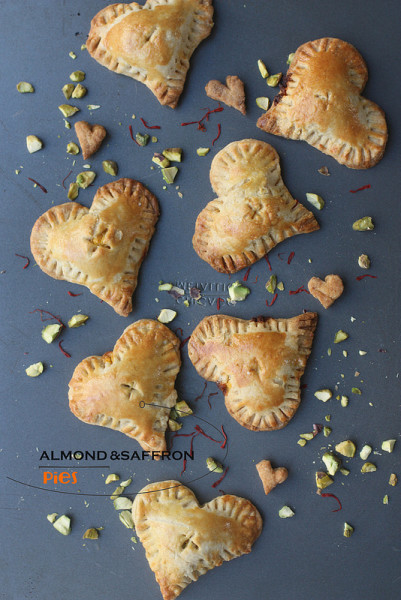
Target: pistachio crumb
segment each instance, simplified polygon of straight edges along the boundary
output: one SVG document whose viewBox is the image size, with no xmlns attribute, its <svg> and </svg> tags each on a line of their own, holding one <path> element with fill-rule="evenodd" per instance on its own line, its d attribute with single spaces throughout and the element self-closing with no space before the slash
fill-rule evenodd
<svg viewBox="0 0 401 600">
<path fill-rule="evenodd" d="M 119 475 L 118 475 L 114 473 L 108 475 L 105 481 L 105 484 L 108 484 L 114 481 L 118 481 L 120 479 Z"/>
<path fill-rule="evenodd" d="M 84 80 L 85 78 L 85 73 L 82 71 L 79 70 L 72 72 L 69 77 L 71 81 L 76 82 L 80 82 Z"/>
<path fill-rule="evenodd" d="M 112 160 L 106 160 L 102 161 L 102 163 L 103 171 L 113 176 L 117 176 L 118 172 L 118 166 L 116 162 Z"/>
<path fill-rule="evenodd" d="M 354 457 L 356 450 L 356 445 L 350 440 L 346 440 L 342 442 L 341 442 L 335 446 L 335 450 L 339 453 L 346 457 L 350 458 Z"/>
<path fill-rule="evenodd" d="M 76 99 L 80 99 L 84 97 L 85 96 L 87 92 L 87 88 L 79 83 L 75 86 L 75 87 L 72 93 L 72 98 Z"/>
<path fill-rule="evenodd" d="M 198 147 L 196 153 L 197 151 L 198 156 L 199 156 L 203 157 L 207 155 L 210 150 L 210 148 L 204 147 Z"/>
<path fill-rule="evenodd" d="M 35 135 L 28 135 L 26 138 L 26 142 L 27 148 L 29 153 L 34 153 L 42 149 L 43 145 L 43 144 L 42 140 Z"/>
<path fill-rule="evenodd" d="M 337 331 L 334 338 L 334 343 L 339 343 L 345 340 L 349 337 L 349 334 L 340 329 L 340 330 Z"/>
<path fill-rule="evenodd" d="M 361 459 L 366 461 L 367 457 L 368 458 L 372 451 L 372 447 L 366 444 L 366 445 L 363 446 L 359 454 Z"/>
<path fill-rule="evenodd" d="M 370 462 L 366 462 L 362 465 L 361 472 L 361 473 L 365 473 L 374 472 L 377 470 L 377 466 Z"/>
<path fill-rule="evenodd" d="M 329 427 L 325 426 L 324 425 L 323 430 L 324 437 L 328 437 L 332 432 L 332 429 Z"/>
<path fill-rule="evenodd" d="M 345 522 L 344 524 L 343 533 L 344 537 L 351 537 L 354 532 L 354 528 L 349 524 Z"/>
<path fill-rule="evenodd" d="M 280 518 L 289 518 L 294 516 L 295 514 L 295 513 L 290 507 L 285 505 L 280 509 L 278 513 Z"/>
<path fill-rule="evenodd" d="M 358 264 L 361 268 L 365 269 L 369 269 L 370 268 L 371 262 L 368 256 L 369 255 L 363 254 L 359 256 L 358 260 Z"/>
<path fill-rule="evenodd" d="M 69 54 L 70 58 L 74 59 L 74 61 L 77 57 L 77 55 L 72 51 L 70 51 Z"/>
<path fill-rule="evenodd" d="M 352 387 L 351 391 L 355 394 L 360 395 L 362 394 L 362 392 L 359 388 L 355 387 Z"/>
<path fill-rule="evenodd" d="M 297 442 L 297 444 L 301 446 L 302 447 L 303 447 L 307 444 L 307 440 L 303 439 L 299 439 Z"/>
<path fill-rule="evenodd" d="M 171 322 L 177 315 L 177 312 L 173 310 L 169 309 L 162 309 L 159 314 L 157 318 L 159 322 L 163 323 L 167 323 Z"/>
<path fill-rule="evenodd" d="M 398 481 L 397 475 L 395 473 L 391 473 L 389 480 L 389 485 L 393 486 L 394 488 L 397 485 Z"/>
<path fill-rule="evenodd" d="M 82 537 L 82 539 L 98 539 L 99 535 L 98 530 L 95 528 L 90 528 L 86 530 Z"/>
<path fill-rule="evenodd" d="M 389 502 L 389 498 L 387 494 L 383 497 L 383 504 L 387 505 Z"/>
<path fill-rule="evenodd" d="M 18 92 L 23 93 L 32 93 L 35 91 L 33 85 L 28 82 L 22 81 L 18 83 L 16 87 L 17 87 Z"/>
<path fill-rule="evenodd" d="M 213 458 L 209 456 L 206 460 L 206 463 L 208 470 L 217 473 L 223 473 L 223 466 L 217 461 Z"/>
<path fill-rule="evenodd" d="M 326 402 L 332 397 L 332 393 L 331 390 L 327 389 L 320 389 L 315 392 L 314 395 L 316 398 L 324 402 Z"/>
<path fill-rule="evenodd" d="M 74 155 L 75 155 L 79 154 L 80 150 L 78 146 L 78 145 L 73 142 L 69 142 L 67 145 L 67 153 Z"/>
<path fill-rule="evenodd" d="M 63 535 L 69 535 L 71 532 L 71 521 L 69 517 L 65 515 L 62 515 L 56 519 L 53 523 L 53 527 Z"/>
<path fill-rule="evenodd" d="M 29 366 L 29 367 L 25 369 L 26 375 L 30 377 L 36 377 L 43 373 L 44 367 L 42 362 L 38 362 Z"/>
<path fill-rule="evenodd" d="M 322 197 L 317 194 L 313 193 L 306 193 L 306 198 L 309 203 L 313 206 L 319 210 L 323 209 L 325 203 Z"/>
<path fill-rule="evenodd" d="M 63 104 L 58 107 L 64 117 L 70 117 L 72 116 L 80 110 L 79 108 L 71 105 Z"/>
<path fill-rule="evenodd" d="M 261 109 L 266 111 L 268 110 L 270 101 L 268 97 L 257 97 L 256 100 L 256 105 Z"/>
<path fill-rule="evenodd" d="M 354 222 L 352 226 L 353 230 L 358 231 L 369 231 L 374 229 L 374 224 L 371 217 L 370 216 L 366 216 Z"/>
<path fill-rule="evenodd" d="M 391 439 L 383 441 L 381 446 L 382 450 L 388 452 L 388 453 L 392 453 L 396 442 L 396 439 Z"/>
<path fill-rule="evenodd" d="M 278 74 L 270 75 L 271 76 L 267 77 L 266 82 L 269 87 L 276 87 L 280 81 L 282 77 L 282 73 L 276 73 Z"/>
<path fill-rule="evenodd" d="M 71 317 L 68 322 L 68 327 L 71 328 L 77 328 L 85 324 L 86 322 L 89 318 L 89 316 L 82 314 L 76 314 Z"/>
<path fill-rule="evenodd" d="M 261 75 L 265 80 L 269 75 L 268 71 L 264 63 L 260 58 L 257 62 L 258 68 Z"/>
</svg>

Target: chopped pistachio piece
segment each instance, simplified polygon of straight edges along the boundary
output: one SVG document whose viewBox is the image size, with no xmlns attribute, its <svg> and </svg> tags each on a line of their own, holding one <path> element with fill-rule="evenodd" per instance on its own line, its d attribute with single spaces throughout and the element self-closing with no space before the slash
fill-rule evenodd
<svg viewBox="0 0 401 600">
<path fill-rule="evenodd" d="M 387 505 L 389 502 L 389 498 L 387 494 L 383 497 L 383 499 L 382 503 Z"/>
<path fill-rule="evenodd" d="M 345 475 L 343 476 L 348 476 L 350 472 L 349 470 L 343 467 L 341 468 L 340 469 L 341 474 Z"/>
<path fill-rule="evenodd" d="M 197 147 L 197 152 L 198 156 L 199 156 L 203 157 L 207 155 L 210 150 L 210 148 L 204 147 L 199 147 L 198 149 Z"/>
<path fill-rule="evenodd" d="M 80 150 L 78 145 L 73 142 L 71 142 L 67 144 L 67 153 L 74 155 L 75 155 L 79 154 Z"/>
<path fill-rule="evenodd" d="M 66 119 L 64 119 L 65 127 L 65 128 L 70 129 L 71 129 L 71 125 L 69 121 Z"/>
<path fill-rule="evenodd" d="M 129 510 L 132 508 L 132 504 L 133 504 L 132 500 L 126 497 L 121 497 L 121 496 L 117 498 L 113 501 L 113 502 L 115 510 Z"/>
<path fill-rule="evenodd" d="M 349 402 L 348 396 L 342 395 L 340 399 L 341 405 L 343 407 L 347 407 Z"/>
<path fill-rule="evenodd" d="M 256 100 L 256 105 L 263 110 L 268 110 L 269 106 L 269 102 L 270 102 L 268 97 L 257 97 Z"/>
<path fill-rule="evenodd" d="M 366 444 L 366 445 L 363 446 L 359 454 L 359 455 L 362 460 L 366 460 L 368 458 L 372 451 L 372 447 Z"/>
<path fill-rule="evenodd" d="M 332 430 L 330 427 L 324 426 L 323 429 L 323 433 L 325 437 L 327 437 L 331 434 Z"/>
<path fill-rule="evenodd" d="M 89 318 L 89 316 L 82 314 L 76 314 L 71 317 L 68 322 L 68 327 L 71 328 L 76 328 L 81 326 L 84 325 Z"/>
<path fill-rule="evenodd" d="M 353 442 L 349 440 L 345 440 L 335 446 L 335 450 L 339 453 L 346 457 L 350 458 L 354 457 L 356 450 L 356 446 Z"/>
<path fill-rule="evenodd" d="M 167 148 L 162 151 L 163 156 L 168 160 L 174 162 L 182 162 L 182 148 Z M 164 166 L 166 165 L 161 165 Z"/>
<path fill-rule="evenodd" d="M 374 224 L 371 217 L 370 216 L 366 216 L 354 222 L 352 226 L 353 230 L 358 231 L 362 231 L 373 230 L 374 228 Z"/>
<path fill-rule="evenodd" d="M 344 351 L 342 352 L 344 357 L 347 357 L 348 356 L 348 352 L 346 350 L 342 350 Z"/>
<path fill-rule="evenodd" d="M 325 416 L 325 420 L 328 422 L 332 421 L 331 420 L 331 416 L 332 415 L 328 414 Z"/>
<path fill-rule="evenodd" d="M 29 366 L 25 371 L 28 377 L 37 377 L 43 372 L 44 368 L 42 361 Z"/>
<path fill-rule="evenodd" d="M 322 459 L 326 467 L 328 474 L 334 476 L 335 474 L 339 469 L 341 465 L 341 459 L 336 456 L 332 453 L 331 452 L 327 452 L 323 454 Z"/>
<path fill-rule="evenodd" d="M 345 332 L 342 330 L 338 330 L 335 335 L 334 339 L 334 343 L 339 343 L 345 340 L 349 337 L 349 334 Z"/>
<path fill-rule="evenodd" d="M 133 543 L 137 544 L 137 540 L 135 536 L 131 537 L 130 539 Z"/>
<path fill-rule="evenodd" d="M 87 92 L 87 88 L 81 84 L 79 82 L 75 87 L 72 93 L 72 98 L 76 99 L 80 99 L 84 97 L 85 96 Z"/>
<path fill-rule="evenodd" d="M 65 515 L 61 515 L 59 518 L 54 521 L 53 526 L 57 531 L 63 535 L 69 535 L 71 532 L 71 521 L 69 517 Z"/>
<path fill-rule="evenodd" d="M 122 492 L 123 494 L 124 489 L 120 484 L 115 490 L 110 497 L 110 499 L 114 501 L 117 497 L 121 495 Z"/>
<path fill-rule="evenodd" d="M 160 283 L 158 287 L 158 290 L 161 291 L 170 291 L 173 287 L 174 286 L 170 283 Z"/>
<path fill-rule="evenodd" d="M 53 524 L 57 518 L 58 517 L 58 513 L 55 512 L 55 513 L 48 514 L 47 517 L 46 517 L 49 522 Z"/>
<path fill-rule="evenodd" d="M 158 142 L 158 138 L 155 136 L 151 136 L 151 141 L 152 143 L 156 143 Z"/>
<path fill-rule="evenodd" d="M 344 524 L 343 533 L 344 537 L 351 537 L 354 531 L 354 528 L 349 524 L 345 522 Z"/>
<path fill-rule="evenodd" d="M 305 434 L 300 434 L 299 437 L 308 441 L 312 439 L 313 439 L 314 435 L 313 433 L 303 433 Z"/>
<path fill-rule="evenodd" d="M 65 84 L 62 88 L 62 92 L 65 97 L 67 100 L 71 98 L 73 92 L 75 87 L 74 84 L 70 83 L 69 84 Z"/>
<path fill-rule="evenodd" d="M 362 390 L 361 392 L 360 388 L 354 387 L 352 387 L 351 392 L 355 394 L 360 395 L 362 394 Z"/>
<path fill-rule="evenodd" d="M 377 468 L 373 463 L 369 462 L 365 462 L 362 466 L 361 471 L 361 473 L 375 472 L 377 469 Z"/>
<path fill-rule="evenodd" d="M 288 56 L 286 63 L 290 65 L 295 55 L 295 53 L 290 53 Z"/>
<path fill-rule="evenodd" d="M 363 254 L 359 256 L 358 260 L 358 264 L 361 268 L 365 269 L 369 269 L 371 265 L 371 262 L 368 256 L 369 255 Z"/>
<path fill-rule="evenodd" d="M 35 135 L 28 135 L 26 138 L 26 143 L 29 153 L 34 153 L 42 149 L 43 145 L 43 144 L 42 140 Z"/>
<path fill-rule="evenodd" d="M 278 73 L 267 77 L 266 82 L 269 87 L 276 87 L 280 81 L 282 77 L 282 73 Z"/>
<path fill-rule="evenodd" d="M 172 184 L 173 183 L 178 172 L 178 168 L 176 167 L 169 167 L 165 168 L 162 168 L 161 170 L 164 181 L 168 184 Z"/>
<path fill-rule="evenodd" d="M 16 87 L 17 87 L 18 92 L 23 93 L 32 93 L 35 91 L 33 85 L 27 82 L 22 81 L 18 83 Z"/>
<path fill-rule="evenodd" d="M 314 193 L 306 193 L 306 198 L 309 203 L 316 208 L 320 210 L 323 208 L 325 203 L 321 196 L 318 195 Z"/>
<path fill-rule="evenodd" d="M 332 352 L 331 348 L 328 348 L 327 351 L 327 355 L 330 356 L 331 356 Z"/>
<path fill-rule="evenodd" d="M 284 291 L 284 286 L 283 281 L 282 283 L 281 281 L 277 283 L 277 289 L 280 291 Z"/>
<path fill-rule="evenodd" d="M 172 321 L 177 315 L 177 312 L 173 310 L 169 309 L 162 309 L 160 312 L 159 316 L 157 318 L 159 322 L 164 323 L 168 323 Z"/>
<path fill-rule="evenodd" d="M 392 453 L 396 442 L 396 439 L 391 439 L 383 441 L 381 446 L 382 450 L 388 452 L 388 453 Z"/>
<path fill-rule="evenodd" d="M 232 302 L 242 301 L 246 299 L 250 292 L 249 288 L 241 284 L 240 281 L 237 281 L 228 286 L 229 297 Z"/>
<path fill-rule="evenodd" d="M 177 413 L 180 418 L 183 417 L 193 414 L 193 412 L 189 405 L 184 401 L 179 401 L 174 407 Z"/>
<path fill-rule="evenodd" d="M 118 172 L 118 166 L 116 162 L 112 160 L 106 160 L 102 161 L 102 163 L 103 171 L 113 176 L 117 176 Z"/>
<path fill-rule="evenodd" d="M 124 488 L 130 486 L 132 482 L 132 478 L 128 478 L 127 480 L 121 481 L 119 485 Z"/>
<path fill-rule="evenodd" d="M 190 305 L 189 300 L 187 299 L 183 301 L 183 304 L 187 307 L 191 306 Z"/>
<path fill-rule="evenodd" d="M 71 105 L 63 104 L 58 107 L 64 117 L 70 117 L 72 116 L 80 110 L 79 108 Z"/>
<path fill-rule="evenodd" d="M 320 168 L 319 167 L 318 172 L 321 174 L 325 176 L 330 176 L 330 174 L 327 166 L 324 166 Z"/>
<path fill-rule="evenodd" d="M 213 458 L 209 456 L 206 460 L 206 464 L 209 471 L 212 471 L 216 473 L 223 473 L 223 466 L 217 461 Z"/>
<path fill-rule="evenodd" d="M 324 402 L 326 402 L 332 397 L 332 393 L 331 390 L 327 389 L 320 389 L 315 392 L 314 395 L 316 398 Z"/>
<path fill-rule="evenodd" d="M 302 447 L 304 447 L 307 443 L 308 442 L 304 439 L 299 439 L 297 442 L 297 444 L 301 446 Z"/>
<path fill-rule="evenodd" d="M 108 475 L 105 481 L 105 484 L 108 484 L 112 482 L 117 481 L 121 478 L 120 477 L 118 474 L 113 473 Z"/>
<path fill-rule="evenodd" d="M 78 196 L 79 191 L 79 187 L 77 183 L 76 182 L 72 182 L 71 184 L 70 182 L 69 189 L 67 195 L 68 199 L 73 200 L 75 200 Z"/>
<path fill-rule="evenodd" d="M 87 49 L 87 48 L 86 44 L 81 44 L 80 50 L 82 51 L 86 49 Z"/>
<path fill-rule="evenodd" d="M 92 184 L 96 177 L 96 173 L 92 171 L 85 171 L 87 172 L 82 172 L 78 174 L 76 178 L 76 182 L 80 188 L 85 189 L 91 184 Z"/>
<path fill-rule="evenodd" d="M 170 165 L 170 161 L 162 154 L 158 153 L 154 153 L 153 157 L 152 158 L 152 162 L 163 168 L 171 166 Z"/>
<path fill-rule="evenodd" d="M 134 528 L 134 524 L 131 512 L 132 511 L 124 510 L 123 511 L 119 513 L 119 518 L 122 523 L 129 529 L 133 529 Z"/>
<path fill-rule="evenodd" d="M 69 54 L 70 58 L 74 59 L 75 60 L 77 56 L 73 51 L 70 51 Z"/>
<path fill-rule="evenodd" d="M 92 110 L 91 111 L 99 109 L 101 107 L 100 105 L 88 104 L 87 106 L 88 110 Z"/>
<path fill-rule="evenodd" d="M 168 426 L 170 431 L 177 431 L 181 429 L 182 427 L 182 423 L 180 423 L 172 419 L 169 419 L 168 422 Z"/>
<path fill-rule="evenodd" d="M 135 137 L 137 143 L 141 146 L 146 146 L 148 143 L 150 135 L 146 134 L 147 133 L 143 134 L 138 132 Z"/>
<path fill-rule="evenodd" d="M 276 289 L 277 283 L 277 276 L 274 274 L 272 274 L 269 279 L 265 286 L 267 291 L 270 293 L 274 294 Z"/>
<path fill-rule="evenodd" d="M 98 539 L 99 535 L 98 530 L 95 528 L 90 528 L 86 530 L 82 537 L 82 539 Z"/>
<path fill-rule="evenodd" d="M 44 327 L 41 333 L 41 336 L 43 340 L 49 344 L 53 342 L 58 336 L 63 328 L 63 325 L 56 323 L 58 324 L 51 324 Z"/>
<path fill-rule="evenodd" d="M 326 473 L 321 471 L 317 471 L 315 475 L 315 479 L 317 488 L 321 490 L 322 489 L 324 489 L 333 483 L 333 479 Z"/>
<path fill-rule="evenodd" d="M 71 81 L 78 82 L 82 82 L 85 78 L 85 72 L 78 70 L 73 72 L 72 72 L 69 77 Z"/>
<path fill-rule="evenodd" d="M 360 351 L 358 352 L 360 356 L 363 356 L 367 354 L 367 352 L 362 350 L 358 350 Z"/>
<path fill-rule="evenodd" d="M 263 78 L 266 79 L 269 75 L 268 71 L 264 63 L 260 58 L 257 62 L 260 73 Z"/>
<path fill-rule="evenodd" d="M 397 485 L 398 481 L 397 475 L 395 473 L 391 473 L 389 480 L 389 485 L 393 486 L 393 487 Z"/>
<path fill-rule="evenodd" d="M 295 514 L 295 513 L 290 507 L 285 505 L 280 509 L 278 513 L 280 518 L 289 518 L 294 516 Z"/>
</svg>

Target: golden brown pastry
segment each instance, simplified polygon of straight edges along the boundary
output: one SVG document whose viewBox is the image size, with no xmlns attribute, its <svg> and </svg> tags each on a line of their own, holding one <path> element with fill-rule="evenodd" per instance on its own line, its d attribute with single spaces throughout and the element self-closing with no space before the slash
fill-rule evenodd
<svg viewBox="0 0 401 600">
<path fill-rule="evenodd" d="M 176 376 L 180 367 L 179 339 L 164 325 L 156 321 L 144 319 L 129 325 L 117 341 L 113 350 L 101 356 L 92 356 L 85 359 L 78 364 L 69 383 L 69 406 L 74 415 L 86 423 L 115 429 L 138 441 L 144 450 L 158 453 L 166 450 L 165 434 L 171 407 L 176 403 L 177 395 L 174 385 Z"/>
<path fill-rule="evenodd" d="M 351 44 L 335 38 L 322 38 L 302 45 L 297 49 L 281 88 L 270 109 L 258 119 L 257 126 L 269 133 L 292 139 L 304 140 L 322 152 L 331 156 L 340 163 L 355 169 L 364 169 L 372 167 L 382 158 L 387 140 L 387 128 L 384 113 L 381 108 L 361 95 L 368 77 L 367 66 L 359 53 Z"/>
<path fill-rule="evenodd" d="M 132 309 L 132 295 L 136 287 L 139 268 L 147 253 L 149 245 L 159 213 L 158 203 L 155 197 L 140 182 L 125 178 L 105 185 L 98 189 L 90 209 L 74 202 L 70 202 L 51 208 L 36 221 L 31 234 L 31 251 L 39 267 L 46 273 L 54 278 L 84 285 L 94 294 L 112 306 L 117 313 L 123 316 L 128 316 Z"/>
<path fill-rule="evenodd" d="M 308 289 L 312 296 L 318 299 L 325 309 L 329 308 L 333 303 L 337 299 L 342 295 L 344 288 L 341 278 L 337 275 L 326 275 L 324 282 L 319 277 L 312 277 L 308 283 Z"/>
<path fill-rule="evenodd" d="M 207 96 L 215 100 L 223 102 L 225 104 L 238 110 L 244 115 L 246 114 L 245 97 L 244 85 L 238 76 L 226 76 L 226 85 L 217 80 L 212 80 L 207 83 L 205 89 Z"/>
<path fill-rule="evenodd" d="M 284 467 L 273 468 L 269 460 L 263 460 L 256 464 L 256 468 L 263 485 L 265 495 L 267 495 L 279 484 L 283 483 L 287 479 L 288 475 L 288 470 Z"/>
<path fill-rule="evenodd" d="M 259 317 L 251 320 L 244 320 L 223 315 L 215 315 L 204 318 L 194 330 L 188 344 L 189 357 L 199 374 L 207 380 L 216 382 L 225 395 L 225 402 L 228 412 L 243 426 L 254 431 L 272 430 L 284 427 L 294 415 L 300 403 L 300 380 L 304 372 L 311 349 L 317 321 L 317 313 L 308 312 L 289 319 L 279 319 Z"/>
<path fill-rule="evenodd" d="M 280 242 L 289 237 L 318 230 L 319 226 L 312 213 L 290 195 L 282 180 L 278 154 L 271 145 L 251 138 L 231 143 L 219 152 L 212 161 L 210 179 L 213 190 L 219 197 L 208 203 L 197 218 L 193 240 L 193 246 L 198 255 L 219 272 L 234 273 L 256 262 Z"/>
<path fill-rule="evenodd" d="M 106 135 L 106 130 L 102 125 L 96 124 L 92 125 L 85 121 L 80 121 L 75 123 L 74 127 L 82 152 L 84 161 L 99 149 Z"/>
<path fill-rule="evenodd" d="M 189 68 L 189 61 L 198 44 L 210 34 L 213 24 L 213 11 L 212 0 L 148 0 L 143 7 L 135 2 L 128 4 L 113 4 L 101 10 L 92 20 L 88 39 L 86 45 L 91 56 L 108 69 L 126 75 L 144 83 L 155 95 L 161 104 L 175 108 L 184 86 L 186 75 Z"/>
<path fill-rule="evenodd" d="M 262 528 L 262 519 L 256 507 L 248 500 L 232 495 L 222 495 L 201 506 L 192 491 L 177 481 L 169 480 L 148 485 L 136 495 L 132 510 L 135 529 L 145 549 L 148 562 L 156 577 L 164 600 L 173 600 L 182 592 L 184 588 L 209 570 L 223 563 L 250 552 L 253 544 L 260 535 Z"/>
</svg>

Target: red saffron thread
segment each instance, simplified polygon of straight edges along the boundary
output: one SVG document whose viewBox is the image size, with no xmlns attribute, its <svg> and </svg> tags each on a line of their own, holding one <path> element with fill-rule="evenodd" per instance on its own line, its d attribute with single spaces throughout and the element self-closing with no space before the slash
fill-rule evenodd
<svg viewBox="0 0 401 600">
<path fill-rule="evenodd" d="M 222 476 L 214 483 L 212 485 L 213 488 L 217 487 L 223 480 L 225 477 L 228 471 L 229 467 L 227 467 L 224 472 Z"/>
<path fill-rule="evenodd" d="M 342 505 L 338 497 L 331 493 L 321 493 L 320 491 L 319 495 L 320 495 L 323 497 L 329 497 L 333 498 L 338 502 L 339 506 L 340 507 L 331 511 L 333 512 L 337 512 L 341 510 L 342 509 Z"/>
<path fill-rule="evenodd" d="M 76 297 L 82 295 L 82 293 L 74 293 L 70 291 L 68 291 L 68 295 L 72 297 Z"/>
<path fill-rule="evenodd" d="M 205 380 L 204 385 L 204 387 L 200 395 L 195 398 L 195 401 L 197 401 L 201 399 L 205 391 L 207 386 L 207 382 Z"/>
<path fill-rule="evenodd" d="M 301 292 L 306 292 L 304 293 L 310 294 L 310 292 L 304 288 L 303 284 L 301 287 L 296 290 L 291 290 L 289 291 L 289 295 L 293 295 L 297 294 Z"/>
<path fill-rule="evenodd" d="M 152 126 L 148 125 L 146 121 L 141 117 L 140 118 L 140 119 L 144 126 L 148 129 L 161 129 L 161 127 L 157 125 Z"/>
<path fill-rule="evenodd" d="M 38 186 L 44 193 L 48 193 L 46 188 L 38 182 L 35 180 L 29 177 L 28 176 L 28 180 L 29 180 Z"/>
<path fill-rule="evenodd" d="M 29 266 L 30 262 L 30 259 L 28 257 L 15 253 L 15 256 L 25 259 L 27 261 L 23 268 L 24 269 L 25 269 Z"/>
<path fill-rule="evenodd" d="M 180 347 L 178 348 L 182 349 L 188 341 L 190 338 L 190 336 L 189 336 L 183 340 L 182 341 L 180 344 Z"/>
<path fill-rule="evenodd" d="M 32 314 L 36 312 L 39 312 L 41 317 L 41 321 L 44 322 L 53 319 L 57 320 L 60 324 L 64 326 L 64 325 L 60 318 L 47 311 L 43 309 L 34 309 L 36 310 L 30 311 L 30 314 Z M 43 313 L 50 315 L 50 318 L 44 319 L 43 317 Z"/>
<path fill-rule="evenodd" d="M 64 186 L 65 182 L 72 173 L 72 169 L 63 180 L 62 183 L 63 188 L 66 189 L 65 184 Z"/>
<path fill-rule="evenodd" d="M 272 306 L 275 302 L 278 296 L 278 295 L 279 294 L 275 293 L 271 302 L 270 304 L 267 299 L 266 302 L 267 307 L 268 307 Z"/>
<path fill-rule="evenodd" d="M 178 335 L 182 336 L 183 335 L 183 331 L 182 328 L 178 327 L 180 328 L 178 328 L 175 330 L 175 334 Z M 180 332 L 182 333 L 179 333 Z"/>
<path fill-rule="evenodd" d="M 190 452 L 191 458 L 193 455 L 193 440 L 200 434 L 195 434 L 195 432 L 193 432 L 190 445 Z M 185 472 L 187 463 L 187 459 L 185 457 L 183 460 L 183 468 L 181 472 L 181 475 Z"/>
<path fill-rule="evenodd" d="M 371 188 L 371 186 L 372 185 L 368 184 L 366 185 L 365 185 L 359 188 L 354 190 L 350 190 L 351 193 L 356 193 L 363 190 Z"/>
<path fill-rule="evenodd" d="M 212 147 L 214 144 L 219 138 L 221 134 L 221 125 L 222 124 L 218 123 L 218 132 L 216 137 L 212 142 Z"/>
<path fill-rule="evenodd" d="M 206 131 L 206 128 L 203 122 L 206 118 L 207 123 L 209 120 L 209 115 L 213 113 L 220 112 L 225 109 L 219 105 L 219 107 L 213 110 L 207 110 L 206 114 L 198 121 L 187 122 L 185 123 L 181 123 L 181 126 L 185 126 L 194 124 L 198 124 L 198 130 L 205 131 Z"/>
<path fill-rule="evenodd" d="M 200 426 L 199 425 L 195 425 L 195 430 L 199 433 L 197 434 L 201 434 L 208 439 L 216 443 L 221 443 L 220 441 L 216 440 L 204 432 Z"/>
<path fill-rule="evenodd" d="M 222 442 L 221 448 L 224 449 L 226 445 L 227 441 L 227 436 L 224 430 L 223 425 L 221 427 L 222 434 L 223 432 L 224 439 L 223 444 Z"/>
<path fill-rule="evenodd" d="M 210 402 L 210 398 L 213 396 L 218 395 L 218 392 L 213 392 L 215 393 L 210 393 L 208 396 L 208 400 L 209 408 L 212 409 L 211 403 Z"/>
<path fill-rule="evenodd" d="M 64 356 L 69 357 L 71 357 L 71 355 L 63 349 L 61 345 L 63 341 L 64 340 L 60 340 L 58 345 L 59 347 L 59 348 L 64 355 Z"/>
<path fill-rule="evenodd" d="M 284 253 L 278 253 L 278 258 L 281 260 L 283 260 L 283 257 Z"/>
<path fill-rule="evenodd" d="M 287 264 L 289 265 L 293 259 L 295 255 L 295 252 L 292 251 L 288 257 Z"/>
<path fill-rule="evenodd" d="M 251 270 L 251 267 L 249 267 L 246 272 L 243 278 L 243 281 L 247 281 Z"/>
<path fill-rule="evenodd" d="M 217 305 L 217 310 L 220 310 L 221 304 L 222 303 L 224 303 L 224 299 L 220 297 L 217 300 L 216 307 Z"/>
<path fill-rule="evenodd" d="M 129 129 L 131 138 L 139 147 L 140 145 L 135 138 L 133 134 L 133 132 L 132 125 L 129 125 Z"/>
<path fill-rule="evenodd" d="M 272 268 L 269 260 L 267 255 L 267 253 L 264 257 L 268 265 L 269 271 L 272 271 Z"/>
<path fill-rule="evenodd" d="M 367 277 L 370 278 L 377 278 L 377 276 L 374 276 L 369 274 L 365 274 L 363 275 L 358 276 L 357 275 L 356 280 L 359 281 Z"/>
<path fill-rule="evenodd" d="M 256 284 L 258 280 L 258 275 L 257 275 L 254 282 L 252 282 Z"/>
</svg>

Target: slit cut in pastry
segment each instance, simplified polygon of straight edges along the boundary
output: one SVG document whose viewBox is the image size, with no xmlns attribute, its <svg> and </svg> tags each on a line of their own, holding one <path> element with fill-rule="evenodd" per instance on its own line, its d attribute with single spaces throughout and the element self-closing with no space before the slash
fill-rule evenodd
<svg viewBox="0 0 401 600">
<path fill-rule="evenodd" d="M 226 410 L 243 426 L 254 431 L 274 430 L 284 427 L 294 415 L 300 404 L 300 380 L 304 372 L 311 349 L 317 321 L 317 313 L 308 312 L 289 319 L 260 318 L 247 320 L 221 315 L 210 316 L 203 319 L 194 330 L 189 341 L 188 348 L 189 356 L 198 373 L 206 380 L 215 382 L 224 391 Z"/>
<path fill-rule="evenodd" d="M 319 226 L 313 214 L 291 196 L 282 179 L 278 154 L 273 147 L 266 143 L 252 139 L 246 139 L 230 143 L 214 157 L 210 171 L 211 186 L 218 197 L 207 204 L 197 218 L 193 240 L 193 246 L 198 255 L 216 270 L 225 273 L 234 273 L 254 263 L 261 258 L 280 242 L 292 236 L 317 230 Z"/>
<path fill-rule="evenodd" d="M 70 202 L 51 208 L 36 221 L 31 234 L 31 251 L 39 267 L 47 274 L 56 279 L 60 279 L 87 286 L 91 292 L 114 308 L 117 313 L 123 316 L 128 316 L 132 309 L 132 295 L 136 287 L 139 269 L 147 253 L 149 245 L 159 213 L 158 203 L 155 197 L 140 182 L 129 179 L 121 179 L 98 188 L 90 209 L 74 202 Z"/>
<path fill-rule="evenodd" d="M 361 95 L 368 78 L 367 67 L 361 55 L 351 44 L 335 38 L 323 38 L 302 44 L 297 50 L 281 86 L 281 90 L 274 100 L 270 109 L 258 119 L 257 126 L 266 132 L 287 138 L 303 140 L 351 169 L 364 169 L 372 167 L 382 158 L 387 140 L 387 127 L 383 110 L 377 105 Z"/>
<path fill-rule="evenodd" d="M 166 450 L 165 432 L 167 427 L 170 410 L 176 402 L 175 379 L 180 367 L 179 339 L 164 325 L 156 321 L 144 319 L 134 323 L 125 329 L 112 351 L 100 356 L 92 356 L 85 359 L 78 364 L 69 383 L 69 403 L 71 411 L 77 418 L 86 423 L 115 429 L 138 441 L 144 450 L 153 452 L 156 459 L 160 458 L 160 452 Z"/>
<path fill-rule="evenodd" d="M 156 577 L 164 600 L 174 600 L 187 586 L 209 570 L 237 557 L 250 552 L 253 544 L 259 536 L 263 527 L 262 519 L 257 509 L 249 500 L 233 495 L 220 495 L 201 507 L 192 491 L 177 481 L 169 480 L 148 485 L 137 494 L 133 504 L 132 512 L 136 532 L 144 547 L 149 565 Z"/>
<path fill-rule="evenodd" d="M 142 6 L 134 2 L 130 4 L 113 4 L 102 9 L 92 20 L 88 39 L 86 44 L 89 54 L 102 65 L 115 72 L 126 75 L 143 83 L 151 90 L 161 104 L 175 108 L 184 86 L 186 75 L 190 65 L 189 61 L 195 49 L 210 33 L 213 26 L 213 11 L 212 0 L 147 0 L 146 4 Z"/>
</svg>

